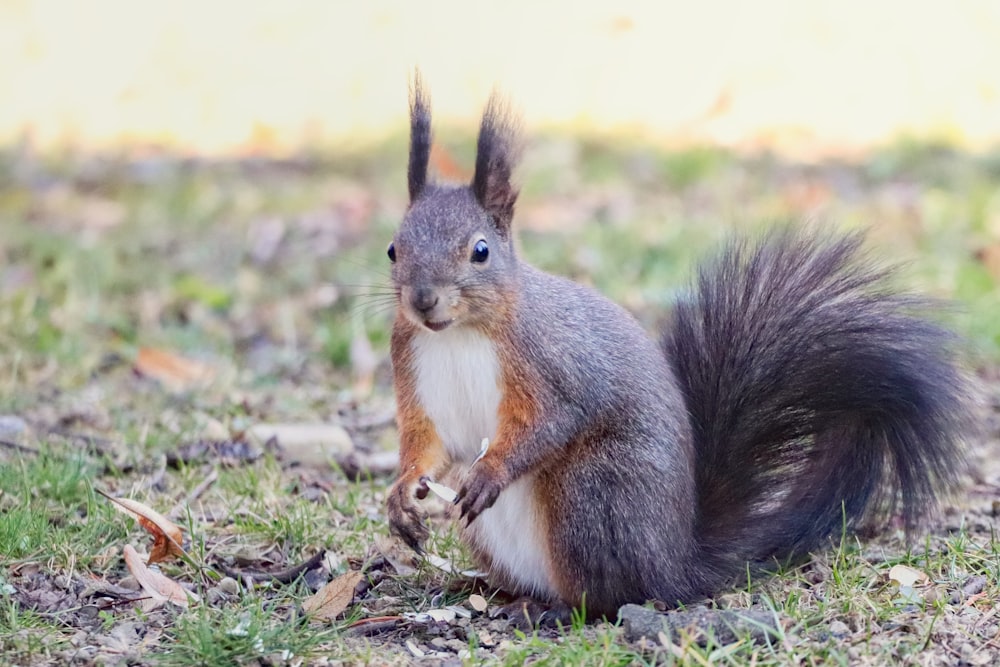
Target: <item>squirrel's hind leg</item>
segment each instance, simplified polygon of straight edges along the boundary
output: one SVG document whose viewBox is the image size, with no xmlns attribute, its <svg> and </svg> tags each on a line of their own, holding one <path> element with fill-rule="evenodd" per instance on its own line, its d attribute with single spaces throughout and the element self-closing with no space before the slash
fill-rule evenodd
<svg viewBox="0 0 1000 667">
<path fill-rule="evenodd" d="M 557 594 L 570 606 L 585 609 L 589 618 L 606 617 L 613 620 L 620 605 L 657 600 L 673 605 L 699 596 L 703 587 L 694 578 L 699 569 L 694 563 L 697 546 L 693 537 L 691 502 L 685 495 L 693 492 L 686 484 L 665 478 L 662 467 L 652 464 L 648 455 L 655 449 L 646 449 L 633 443 L 602 443 L 607 455 L 600 457 L 566 457 L 552 469 L 539 475 L 538 489 L 548 497 L 540 504 L 548 509 L 549 549 Z"/>
</svg>

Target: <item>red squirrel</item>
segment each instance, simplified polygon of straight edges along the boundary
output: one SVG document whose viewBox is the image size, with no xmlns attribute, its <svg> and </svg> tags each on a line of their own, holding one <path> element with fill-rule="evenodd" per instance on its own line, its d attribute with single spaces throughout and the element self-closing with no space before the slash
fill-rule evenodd
<svg viewBox="0 0 1000 667">
<path fill-rule="evenodd" d="M 520 123 L 495 93 L 481 121 L 472 184 L 438 184 L 427 179 L 432 130 L 429 98 L 417 75 L 410 90 L 411 139 L 408 170 L 409 208 L 387 251 L 398 306 L 390 341 L 400 436 L 400 474 L 387 496 L 390 530 L 417 550 L 429 534 L 419 502 L 427 495 L 427 482 L 451 468 L 457 475 L 463 539 L 499 587 L 541 601 L 585 608 L 590 616 L 611 615 L 623 604 L 657 599 L 672 606 L 713 595 L 754 567 L 801 558 L 847 530 L 899 512 L 911 528 L 956 481 L 968 404 L 964 376 L 954 363 L 952 334 L 918 315 L 925 301 L 888 288 L 884 271 L 863 257 L 860 236 L 781 228 L 755 240 L 735 239 L 700 270 L 690 295 L 677 303 L 659 342 L 652 341 L 631 314 L 591 289 L 538 270 L 517 256 L 511 225 L 518 191 L 511 179 L 521 149 Z"/>
</svg>

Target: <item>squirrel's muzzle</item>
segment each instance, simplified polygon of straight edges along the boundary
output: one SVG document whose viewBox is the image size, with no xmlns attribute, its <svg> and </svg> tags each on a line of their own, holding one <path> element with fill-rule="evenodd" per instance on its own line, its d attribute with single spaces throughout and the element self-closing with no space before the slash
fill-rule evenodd
<svg viewBox="0 0 1000 667">
<path fill-rule="evenodd" d="M 433 331 L 439 331 L 447 327 L 453 322 L 455 315 L 451 308 L 451 301 L 442 289 L 429 286 L 402 288 L 402 304 L 405 314 L 413 321 Z"/>
<path fill-rule="evenodd" d="M 410 302 L 415 311 L 424 316 L 430 315 L 439 301 L 439 297 L 436 291 L 428 287 L 415 288 L 412 294 Z"/>
</svg>

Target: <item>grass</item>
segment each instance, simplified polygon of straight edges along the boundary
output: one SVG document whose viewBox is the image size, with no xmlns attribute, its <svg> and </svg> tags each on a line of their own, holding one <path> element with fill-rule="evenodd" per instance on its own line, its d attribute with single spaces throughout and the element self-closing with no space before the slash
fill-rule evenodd
<svg viewBox="0 0 1000 667">
<path fill-rule="evenodd" d="M 980 473 L 988 494 L 956 499 L 957 509 L 909 545 L 893 530 L 875 541 L 847 537 L 839 547 L 771 579 L 750 582 L 714 602 L 721 608 L 773 610 L 782 623 L 770 642 L 754 643 L 747 637 L 727 646 L 682 636 L 628 643 L 615 625 L 577 623 L 561 631 L 514 632 L 501 621 L 482 616 L 442 625 L 404 616 L 453 605 L 463 606 L 480 584 L 419 561 L 411 574 L 383 565 L 376 547 L 388 535 L 382 505 L 390 478 L 383 474 L 349 478 L 335 465 L 304 464 L 289 453 L 262 448 L 255 460 L 197 457 L 168 465 L 168 458 L 206 439 L 240 439 L 253 424 L 343 421 L 357 446 L 372 451 L 392 449 L 395 431 L 385 422 L 375 428 L 357 425 L 391 409 L 387 354 L 391 304 L 383 299 L 388 282 L 383 250 L 405 206 L 404 147 L 397 139 L 366 151 L 286 163 L 181 161 L 168 156 L 132 160 L 54 154 L 15 165 L 13 158 L 0 161 L 0 415 L 18 417 L 9 433 L 0 420 L 0 651 L 16 664 L 125 661 L 135 664 L 405 663 L 413 658 L 406 641 L 471 663 L 569 665 L 679 664 L 785 665 L 975 660 L 998 653 L 994 605 L 1000 568 L 993 518 L 976 498 L 995 496 L 988 470 Z M 788 164 L 773 155 L 736 155 L 712 148 L 663 153 L 630 141 L 616 147 L 592 138 L 536 137 L 521 175 L 524 184 L 518 219 L 522 250 L 536 265 L 593 285 L 629 308 L 652 329 L 683 289 L 696 260 L 726 235 L 791 219 L 871 229 L 871 245 L 890 260 L 907 262 L 905 279 L 923 290 L 959 302 L 941 315 L 968 339 L 972 364 L 990 370 L 1000 357 L 1000 267 L 988 255 L 1000 246 L 1000 159 L 958 153 L 944 146 L 901 141 L 855 163 Z M 163 573 L 188 585 L 204 602 L 183 610 L 164 607 L 146 612 L 108 593 L 92 593 L 97 584 L 128 584 L 120 552 L 127 543 L 143 550 L 150 540 L 133 520 L 117 512 L 94 489 L 130 496 L 166 513 L 179 504 L 190 558 L 160 564 Z M 289 584 L 221 584 L 227 568 L 283 570 L 323 550 L 327 578 L 365 564 L 369 574 L 359 601 L 344 617 L 323 625 L 302 618 L 301 604 L 324 581 L 301 577 Z M 209 383 L 172 390 L 135 369 L 139 350 L 159 349 L 203 364 L 213 372 Z M 474 566 L 452 527 L 439 522 L 427 551 L 451 560 L 461 570 Z M 887 576 L 893 564 L 908 564 L 929 576 L 929 583 L 903 593 Z M 369 638 L 349 628 L 354 621 L 378 616 L 403 616 L 402 626 Z M 368 344 L 376 361 L 371 392 L 359 389 L 356 346 Z M 457 161 L 470 165 L 471 140 L 454 144 Z M 218 476 L 194 502 L 183 502 L 210 475 Z M 961 593 L 974 577 L 985 577 L 980 593 Z"/>
</svg>

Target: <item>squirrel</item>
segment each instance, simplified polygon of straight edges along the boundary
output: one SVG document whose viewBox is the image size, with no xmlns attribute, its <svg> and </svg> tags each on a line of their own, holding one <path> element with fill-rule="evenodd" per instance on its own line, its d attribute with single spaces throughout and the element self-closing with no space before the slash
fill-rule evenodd
<svg viewBox="0 0 1000 667">
<path fill-rule="evenodd" d="M 387 250 L 397 305 L 390 343 L 400 442 L 400 474 L 386 495 L 389 529 L 418 552 L 429 533 L 419 501 L 427 496 L 427 482 L 451 468 L 462 482 L 455 502 L 464 520 L 460 533 L 474 556 L 501 589 L 547 604 L 584 608 L 589 617 L 609 616 L 625 603 L 658 600 L 671 606 L 711 597 L 754 569 L 805 557 L 847 531 L 900 515 L 909 532 L 958 481 L 969 404 L 967 382 L 955 359 L 956 335 L 920 315 L 930 302 L 887 285 L 891 273 L 866 257 L 861 233 L 831 234 L 814 228 L 779 227 L 756 238 L 736 238 L 700 269 L 690 295 L 676 303 L 657 344 L 629 312 L 589 288 L 541 271 L 518 257 L 511 225 L 518 191 L 511 178 L 522 148 L 520 121 L 496 91 L 489 99 L 479 129 L 474 175 L 470 184 L 440 184 L 427 179 L 432 130 L 429 97 L 417 73 L 410 88 L 409 207 Z"/>
</svg>

